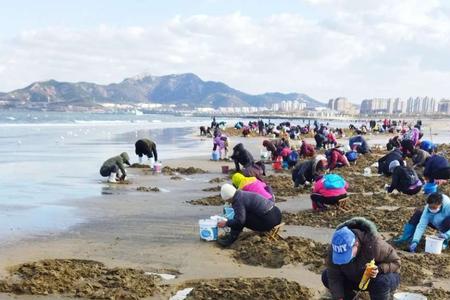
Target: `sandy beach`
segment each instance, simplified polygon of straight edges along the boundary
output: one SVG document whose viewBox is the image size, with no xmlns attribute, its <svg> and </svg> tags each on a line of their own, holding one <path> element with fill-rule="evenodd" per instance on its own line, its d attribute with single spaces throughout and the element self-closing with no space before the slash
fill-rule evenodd
<svg viewBox="0 0 450 300">
<path fill-rule="evenodd" d="M 204 174 L 179 175 L 183 179 L 175 180 L 168 175 L 154 173 L 146 169 L 134 168 L 129 169 L 130 184 L 116 184 L 98 183 L 102 186 L 102 195 L 70 201 L 70 205 L 76 207 L 85 218 L 85 222 L 75 226 L 64 232 L 31 237 L 3 245 L 0 252 L 0 276 L 7 276 L 9 267 L 22 263 L 55 258 L 96 260 L 110 267 L 136 268 L 147 272 L 168 273 L 178 273 L 177 278 L 166 282 L 170 286 L 165 293 L 155 295 L 148 299 L 167 299 L 176 286 L 188 280 L 239 277 L 270 277 L 285 278 L 312 289 L 314 295 L 313 299 L 320 299 L 325 293 L 318 273 L 311 271 L 302 264 L 287 264 L 279 268 L 247 265 L 232 258 L 233 250 L 218 248 L 215 243 L 199 240 L 197 220 L 221 213 L 221 206 L 196 206 L 185 202 L 217 194 L 217 192 L 206 192 L 201 189 L 215 187 L 218 183 L 208 183 L 213 178 L 227 178 L 221 171 L 221 165 L 235 166 L 230 162 L 216 162 L 202 156 L 191 156 L 187 151 L 186 156 L 178 159 L 164 160 L 164 166 L 177 167 L 188 167 L 192 166 L 208 171 Z M 319 243 L 329 243 L 333 228 L 287 225 L 282 233 L 282 237 L 295 236 L 310 238 Z M 309 194 L 301 194 L 294 197 L 282 197 L 288 200 L 277 204 L 283 212 L 295 212 L 310 209 Z M 232 145 L 242 142 L 257 157 L 261 148 L 262 137 L 250 138 L 232 137 Z M 0 294 L 0 299 L 61 299 L 65 297 L 59 295 L 35 296 Z M 450 281 L 437 277 L 432 287 L 444 287 L 448 289 Z M 146 187 L 158 187 L 161 192 L 141 192 L 136 189 L 141 186 Z M 369 140 L 371 144 L 381 143 L 387 139 L 387 135 L 374 137 Z M 193 139 L 200 139 L 194 132 Z"/>
</svg>

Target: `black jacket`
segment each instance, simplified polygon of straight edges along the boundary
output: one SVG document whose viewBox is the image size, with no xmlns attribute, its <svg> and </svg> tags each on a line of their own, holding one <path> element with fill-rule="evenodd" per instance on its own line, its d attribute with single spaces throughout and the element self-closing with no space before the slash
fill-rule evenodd
<svg viewBox="0 0 450 300">
<path fill-rule="evenodd" d="M 273 201 L 267 199 L 258 194 L 241 190 L 237 190 L 233 198 L 232 206 L 234 210 L 235 215 L 233 219 L 228 220 L 226 225 L 232 228 L 237 227 L 241 227 L 245 225 L 246 221 L 247 214 L 252 214 L 258 216 L 262 216 L 266 214 L 274 205 Z"/>
<path fill-rule="evenodd" d="M 245 149 L 242 143 L 238 143 L 233 149 L 233 153 L 231 157 L 234 160 L 235 164 L 236 171 L 240 171 L 240 167 L 239 164 L 241 164 L 244 168 L 248 167 L 254 163 L 254 161 L 253 157 L 250 152 Z"/>
<path fill-rule="evenodd" d="M 150 157 L 154 157 L 155 161 L 158 161 L 158 156 L 156 148 L 156 144 L 152 141 L 148 139 L 139 139 L 135 144 L 135 151 L 136 155 L 141 155 L 143 154 L 150 158 Z"/>
<path fill-rule="evenodd" d="M 297 188 L 300 184 L 304 184 L 306 180 L 307 181 L 312 182 L 314 178 L 314 171 L 315 165 L 316 165 L 314 160 L 309 160 L 301 162 L 300 162 L 293 168 L 292 173 L 292 181 Z"/>
<path fill-rule="evenodd" d="M 402 192 L 406 191 L 412 186 L 416 184 L 420 180 L 416 172 L 411 168 L 403 166 L 399 166 L 394 169 L 394 170 L 390 187 L 388 188 L 388 192 L 390 193 L 395 189 Z"/>
<path fill-rule="evenodd" d="M 395 149 L 390 152 L 378 160 L 378 174 L 392 175 L 390 171 L 389 173 L 389 164 L 393 161 L 398 160 L 403 167 L 404 164 L 402 156 L 402 152 L 398 149 Z"/>
</svg>

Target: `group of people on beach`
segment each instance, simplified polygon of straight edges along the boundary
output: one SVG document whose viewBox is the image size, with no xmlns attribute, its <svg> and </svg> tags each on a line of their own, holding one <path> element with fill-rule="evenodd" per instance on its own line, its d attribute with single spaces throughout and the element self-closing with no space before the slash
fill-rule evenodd
<svg viewBox="0 0 450 300">
<path fill-rule="evenodd" d="M 219 159 L 232 160 L 236 166 L 230 182 L 221 185 L 220 197 L 233 208 L 234 216 L 218 222 L 218 228 L 229 228 L 228 233 L 217 240 L 220 246 L 227 247 L 233 244 L 239 237 L 244 228 L 259 232 L 269 232 L 282 223 L 282 213 L 275 203 L 276 195 L 265 179 L 267 162 L 271 162 L 273 171 L 290 170 L 294 188 L 311 187 L 310 198 L 313 212 L 320 214 L 352 196 L 348 194 L 349 183 L 335 169 L 351 167 L 361 156 L 371 154 L 372 150 L 365 138 L 365 134 L 391 133 L 385 146 L 387 153 L 376 161 L 379 176 L 391 177 L 391 184 L 386 186 L 386 193 L 396 191 L 408 195 L 414 195 L 424 191 L 425 205 L 415 211 L 399 236 L 391 244 L 383 240 L 372 221 L 356 216 L 338 226 L 332 237 L 322 281 L 334 299 L 352 299 L 361 288 L 360 281 L 364 274 L 370 278 L 368 289 L 371 299 L 387 300 L 400 284 L 400 258 L 394 247 L 406 242 L 410 252 L 416 252 L 427 226 L 437 230 L 437 235 L 444 240 L 444 248 L 448 246 L 450 238 L 450 200 L 448 196 L 440 192 L 440 187 L 450 179 L 450 166 L 446 157 L 438 152 L 439 147 L 428 140 L 422 140 L 421 120 L 414 125 L 389 120 L 371 121 L 364 128 L 351 125 L 348 130 L 332 128 L 329 124 L 320 124 L 316 121 L 313 125 L 295 126 L 289 122 L 283 122 L 277 125 L 260 120 L 248 123 L 238 122 L 235 126 L 247 137 L 249 130 L 257 131 L 258 135 L 265 136 L 262 145 L 268 155 L 261 155 L 262 160 L 256 161 L 250 151 L 241 142 L 231 148 L 230 139 L 224 131 L 225 122 L 217 122 L 214 118 L 210 126 L 201 128 L 201 135 L 210 135 L 213 142 L 213 153 L 218 151 Z M 108 177 L 108 183 L 126 179 L 127 174 L 124 165 L 130 165 L 129 155 L 124 152 L 105 161 L 100 170 L 100 175 Z M 144 155 L 157 161 L 156 143 L 148 139 L 140 139 L 135 144 L 135 152 L 141 164 Z M 350 134 L 347 146 L 337 141 Z M 307 141 L 307 137 L 314 137 L 315 145 Z"/>
<path fill-rule="evenodd" d="M 415 252 L 427 226 L 436 229 L 446 248 L 450 239 L 450 198 L 439 191 L 439 185 L 446 184 L 450 176 L 450 167 L 446 158 L 437 152 L 438 147 L 430 141 L 422 140 L 421 121 L 412 126 L 402 122 L 395 123 L 385 119 L 381 125 L 370 123 L 370 130 L 397 134 L 387 142 L 386 148 L 387 154 L 378 160 L 377 165 L 380 176 L 391 177 L 391 184 L 385 187 L 388 194 L 395 190 L 408 195 L 413 195 L 423 191 L 425 195 L 425 206 L 418 208 L 404 228 L 404 232 L 390 244 L 381 238 L 374 223 L 364 218 L 355 217 L 339 225 L 333 235 L 326 263 L 326 268 L 322 275 L 323 284 L 331 292 L 333 299 L 353 299 L 357 291 L 361 290 L 359 284 L 365 270 L 371 280 L 368 289 L 371 299 L 380 300 L 388 300 L 400 284 L 400 268 L 401 262 L 394 246 L 407 242 L 410 252 Z M 283 123 L 280 129 L 277 138 L 264 140 L 262 145 L 270 155 L 271 162 L 282 161 L 283 166 L 291 171 L 294 187 L 312 186 L 310 197 L 313 211 L 320 213 L 333 205 L 338 205 L 340 200 L 347 198 L 347 191 L 349 184 L 341 175 L 331 172 L 337 168 L 345 168 L 356 162 L 359 156 L 368 154 L 372 151 L 360 130 L 355 128 L 345 148 L 333 135 L 336 131 L 323 124 L 315 126 L 312 130 L 316 143 L 315 147 L 302 138 L 299 147 L 295 146 L 290 134 L 291 125 Z M 266 172 L 263 162 L 255 162 L 251 153 L 240 143 L 233 148 L 232 160 L 236 163 L 236 171 L 231 178 L 232 183 L 222 185 L 220 194 L 223 199 L 231 204 L 235 212 L 234 218 L 219 222 L 218 227 L 229 227 L 231 232 L 218 240 L 219 244 L 226 247 L 236 241 L 244 227 L 259 232 L 268 232 L 283 221 L 280 210 L 275 204 L 274 190 L 263 180 Z M 327 142 L 315 138 L 319 134 L 326 137 Z M 374 264 L 369 271 L 366 267 L 372 259 Z M 325 152 L 320 154 L 321 148 L 325 148 Z"/>
</svg>

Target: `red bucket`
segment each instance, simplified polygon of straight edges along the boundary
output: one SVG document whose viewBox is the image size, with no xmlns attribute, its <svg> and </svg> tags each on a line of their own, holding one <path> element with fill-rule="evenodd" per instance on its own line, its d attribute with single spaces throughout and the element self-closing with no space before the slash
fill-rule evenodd
<svg viewBox="0 0 450 300">
<path fill-rule="evenodd" d="M 222 173 L 224 174 L 228 174 L 229 172 L 229 166 L 223 166 L 221 167 L 222 169 Z"/>
</svg>

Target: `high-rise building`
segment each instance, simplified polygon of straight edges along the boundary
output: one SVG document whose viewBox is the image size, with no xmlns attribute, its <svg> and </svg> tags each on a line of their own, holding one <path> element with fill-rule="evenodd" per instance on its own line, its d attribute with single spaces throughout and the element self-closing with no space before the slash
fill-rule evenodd
<svg viewBox="0 0 450 300">
<path fill-rule="evenodd" d="M 339 97 L 335 99 L 330 99 L 328 103 L 328 108 L 342 113 L 349 114 L 355 114 L 357 113 L 357 109 L 356 105 L 352 104 L 347 98 L 343 97 Z"/>
<path fill-rule="evenodd" d="M 432 114 L 438 111 L 438 102 L 434 98 L 424 97 L 417 97 L 415 98 L 411 97 L 407 99 L 406 112 L 410 114 Z"/>
<path fill-rule="evenodd" d="M 441 99 L 438 106 L 438 112 L 444 114 L 450 115 L 450 99 Z"/>
</svg>

